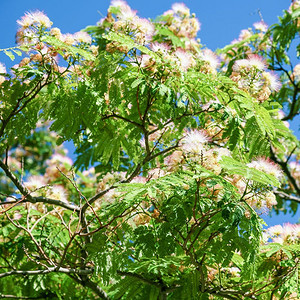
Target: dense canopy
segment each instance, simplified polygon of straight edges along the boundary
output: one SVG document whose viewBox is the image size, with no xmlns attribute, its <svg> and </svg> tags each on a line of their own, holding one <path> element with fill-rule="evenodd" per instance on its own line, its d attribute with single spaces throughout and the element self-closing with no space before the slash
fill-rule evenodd
<svg viewBox="0 0 300 300">
<path fill-rule="evenodd" d="M 113 0 L 106 16 L 95 25 L 73 34 L 64 34 L 40 11 L 28 12 L 18 20 L 17 46 L 0 50 L 18 63 L 8 70 L 0 62 L 0 292 L 0 297 L 22 299 L 294 299 L 300 296 L 299 283 L 300 225 L 287 223 L 263 230 L 264 221 L 259 217 L 270 210 L 297 210 L 300 199 L 300 153 L 299 142 L 287 123 L 300 113 L 300 64 L 293 63 L 300 55 L 300 46 L 294 47 L 300 32 L 300 1 L 294 1 L 277 23 L 269 27 L 261 20 L 245 31 L 231 44 L 214 52 L 204 47 L 197 38 L 201 23 L 183 3 L 175 3 L 172 8 L 154 20 L 142 18 L 122 0 Z M 64 146 L 66 140 L 75 144 L 76 162 L 70 159 Z"/>
</svg>

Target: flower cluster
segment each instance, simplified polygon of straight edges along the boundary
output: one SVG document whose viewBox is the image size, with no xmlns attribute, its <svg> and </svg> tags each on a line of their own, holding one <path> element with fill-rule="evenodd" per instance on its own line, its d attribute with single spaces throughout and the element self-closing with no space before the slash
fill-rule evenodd
<svg viewBox="0 0 300 300">
<path fill-rule="evenodd" d="M 260 56 L 256 55 L 252 55 L 247 59 L 243 59 L 235 61 L 231 78 L 233 81 L 237 82 L 239 88 L 248 92 L 261 103 L 267 100 L 272 92 L 278 91 L 280 87 L 280 83 L 275 74 L 266 71 L 266 64 Z"/>
<path fill-rule="evenodd" d="M 266 232 L 266 237 L 267 239 L 271 239 L 272 242 L 282 244 L 293 244 L 300 243 L 300 224 L 294 224 L 286 223 L 282 225 L 276 225 L 267 229 Z"/>
<path fill-rule="evenodd" d="M 155 29 L 154 25 L 148 20 L 144 18 L 140 18 L 136 15 L 136 11 L 132 10 L 125 1 L 121 0 L 112 0 L 107 17 L 100 20 L 98 25 L 104 28 L 108 29 L 112 27 L 116 31 L 128 34 L 133 36 L 135 41 L 141 44 L 148 44 L 152 39 Z M 127 52 L 127 48 L 122 49 L 114 43 L 107 44 L 107 51 L 113 51 L 117 47 L 121 51 Z M 114 13 L 115 19 L 113 16 Z"/>
<path fill-rule="evenodd" d="M 181 168 L 189 168 L 191 163 L 201 164 L 205 168 L 213 172 L 217 175 L 221 174 L 222 170 L 222 166 L 220 163 L 223 156 L 231 157 L 231 153 L 228 149 L 220 147 L 211 146 L 211 138 L 208 136 L 207 131 L 201 130 L 191 130 L 186 132 L 183 138 L 181 139 L 178 150 L 173 152 L 165 158 L 165 164 L 169 172 L 177 171 Z M 226 176 L 226 180 L 227 180 L 237 187 L 238 192 L 246 200 L 249 205 L 255 209 L 263 212 L 270 209 L 277 204 L 276 197 L 274 193 L 264 189 L 257 191 L 250 181 L 241 176 L 236 175 L 234 176 Z M 248 167 L 253 168 L 275 177 L 280 181 L 282 177 L 282 172 L 278 165 L 265 158 L 258 158 L 247 165 Z"/>
<path fill-rule="evenodd" d="M 5 64 L 0 63 L 0 86 L 5 80 L 5 77 L 2 75 L 1 74 L 5 74 L 6 73 L 6 69 L 4 65 Z"/>
<path fill-rule="evenodd" d="M 196 37 L 201 25 L 197 18 L 196 18 L 194 14 L 190 16 L 190 10 L 182 3 L 176 3 L 172 5 L 172 9 L 165 12 L 162 19 L 166 24 L 168 29 L 173 32 L 176 36 L 185 38 L 192 39 Z"/>
<path fill-rule="evenodd" d="M 49 198 L 66 202 L 68 201 L 68 192 L 64 183 L 56 184 L 53 185 L 53 182 L 57 182 L 61 181 L 62 175 L 68 173 L 73 163 L 71 159 L 65 155 L 65 150 L 63 149 L 61 153 L 55 152 L 52 156 L 47 162 L 47 167 L 44 175 L 32 175 L 28 177 L 24 184 L 26 188 L 30 191 L 31 196 L 37 197 L 38 196 L 43 196 Z M 37 208 L 40 209 L 44 209 L 44 205 L 38 205 Z"/>
<path fill-rule="evenodd" d="M 290 12 L 296 11 L 296 10 L 300 8 L 300 1 L 298 0 L 293 0 L 288 10 Z M 298 24 L 299 26 L 299 21 Z"/>
<path fill-rule="evenodd" d="M 300 185 L 300 165 L 299 161 L 293 161 L 289 163 L 290 170 L 291 174 L 295 179 L 297 184 Z"/>
<path fill-rule="evenodd" d="M 283 174 L 279 166 L 277 165 L 269 159 L 267 158 L 260 157 L 248 164 L 248 167 L 257 169 L 258 170 L 271 175 L 275 177 L 279 180 L 282 178 Z"/>
<path fill-rule="evenodd" d="M 44 13 L 39 11 L 27 13 L 17 21 L 20 27 L 17 32 L 16 39 L 19 46 L 25 46 L 28 50 L 28 56 L 24 57 L 18 65 L 14 66 L 14 73 L 22 74 L 22 70 L 26 70 L 30 67 L 38 67 L 44 63 L 50 64 L 54 71 L 60 73 L 64 76 L 73 72 L 78 75 L 83 75 L 82 71 L 78 72 L 78 55 L 74 60 L 74 53 L 76 53 L 69 50 L 71 45 L 86 50 L 93 55 L 96 56 L 98 52 L 98 48 L 92 44 L 92 38 L 88 33 L 80 31 L 73 34 L 62 34 L 60 29 L 56 27 L 51 27 L 52 23 Z M 59 54 L 61 54 L 62 58 L 68 62 L 69 66 L 67 72 L 65 67 L 58 66 Z M 86 68 L 90 63 L 85 56 L 82 66 Z M 52 45 L 53 38 L 58 39 L 53 41 L 54 45 Z M 73 65 L 73 70 L 69 67 Z"/>
<path fill-rule="evenodd" d="M 126 178 L 125 173 L 123 172 L 108 172 L 102 177 L 97 186 L 97 192 L 99 192 L 103 191 L 120 182 Z M 121 194 L 114 189 L 112 189 L 103 196 L 105 197 L 102 197 L 102 201 L 97 203 L 97 208 L 100 208 L 102 203 L 104 202 L 113 203 L 120 195 Z"/>
<path fill-rule="evenodd" d="M 249 39 L 255 35 L 253 34 L 257 34 L 258 35 L 258 39 L 262 40 L 264 36 L 268 29 L 268 25 L 263 21 L 260 21 L 253 24 L 253 29 L 251 28 L 241 30 L 241 31 L 237 40 L 232 41 L 232 45 L 233 44 L 237 42 L 245 41 Z"/>
<path fill-rule="evenodd" d="M 293 70 L 292 77 L 295 82 L 298 83 L 300 82 L 300 64 L 297 64 L 294 68 Z"/>
<path fill-rule="evenodd" d="M 51 27 L 52 23 L 50 20 L 43 12 L 39 11 L 34 11 L 36 12 L 29 12 L 27 13 L 19 20 L 17 22 L 20 26 L 19 30 L 18 30 L 16 35 L 17 43 L 20 45 L 34 44 L 38 43 L 39 39 L 41 35 L 45 30 L 46 29 Z"/>
<path fill-rule="evenodd" d="M 50 30 L 50 35 L 54 36 L 68 45 L 73 45 L 83 43 L 87 44 L 91 44 L 92 41 L 90 36 L 85 32 L 78 32 L 74 34 L 62 34 L 59 28 L 56 27 L 52 28 L 51 27 L 53 23 L 50 20 L 43 12 L 39 11 L 33 12 L 28 12 L 16 22 L 20 25 L 20 27 L 17 33 L 17 41 L 19 45 L 33 44 L 31 45 L 38 44 L 40 37 L 46 32 L 46 28 Z"/>
<path fill-rule="evenodd" d="M 209 147 L 210 138 L 204 130 L 191 130 L 186 132 L 179 145 L 179 149 L 175 151 L 170 155 L 165 158 L 165 163 L 169 171 L 174 171 L 185 165 L 184 163 L 198 163 L 207 169 L 210 170 L 216 174 L 220 174 L 222 170 L 220 163 L 222 156 L 231 156 L 230 151 L 225 148 L 215 147 Z"/>
<path fill-rule="evenodd" d="M 209 73 L 216 74 L 218 69 L 220 65 L 220 62 L 218 57 L 214 52 L 209 49 L 205 49 L 198 53 L 197 58 L 201 60 L 202 62 L 200 69 L 202 73 Z"/>
<path fill-rule="evenodd" d="M 99 26 L 105 30 L 112 30 L 116 32 L 124 33 L 131 37 L 134 41 L 140 44 L 145 45 L 156 54 L 152 56 L 147 54 L 142 54 L 129 60 L 133 63 L 136 63 L 141 68 L 152 73 L 159 71 L 167 76 L 175 76 L 195 67 L 198 71 L 216 74 L 216 70 L 219 66 L 219 61 L 217 57 L 211 50 L 207 49 L 201 50 L 199 43 L 195 38 L 200 28 L 200 24 L 194 15 L 190 15 L 189 9 L 183 3 L 175 3 L 172 8 L 163 14 L 159 19 L 159 23 L 153 23 L 146 19 L 142 19 L 137 16 L 135 11 L 131 9 L 125 1 L 121 0 L 116 0 L 111 3 L 107 17 L 100 20 Z M 106 45 L 106 50 L 109 52 L 119 51 L 128 54 L 129 50 L 127 46 L 113 40 Z M 168 28 L 171 33 L 184 41 L 182 45 L 174 45 L 174 41 L 164 32 L 159 31 L 163 27 Z"/>
</svg>

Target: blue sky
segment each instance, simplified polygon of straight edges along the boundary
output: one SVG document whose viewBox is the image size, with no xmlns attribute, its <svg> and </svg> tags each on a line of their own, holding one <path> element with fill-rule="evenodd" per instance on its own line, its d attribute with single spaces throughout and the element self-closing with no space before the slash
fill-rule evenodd
<svg viewBox="0 0 300 300">
<path fill-rule="evenodd" d="M 202 28 L 199 34 L 202 43 L 213 49 L 224 46 L 237 37 L 241 29 L 248 28 L 255 22 L 260 20 L 258 11 L 260 11 L 266 23 L 271 24 L 277 21 L 277 16 L 281 15 L 283 9 L 287 9 L 290 4 L 290 0 L 230 0 L 226 1 L 222 0 L 207 1 L 191 0 L 183 1 L 196 15 L 202 24 Z M 110 2 L 109 0 L 89 0 L 85 1 L 71 0 L 53 0 L 49 1 L 31 0 L 27 1 L 17 0 L 0 0 L 0 23 L 1 33 L 0 48 L 4 48 L 13 44 L 15 32 L 17 28 L 16 21 L 19 18 L 27 11 L 38 9 L 44 11 L 53 22 L 55 26 L 60 28 L 64 33 L 77 31 L 88 25 L 95 24 L 101 17 L 105 15 Z M 127 2 L 132 8 L 137 10 L 140 16 L 152 18 L 168 10 L 175 1 L 169 0 L 128 0 Z"/>
<path fill-rule="evenodd" d="M 260 20 L 259 11 L 265 21 L 269 26 L 277 21 L 277 17 L 281 15 L 283 10 L 288 8 L 290 4 L 291 0 L 218 0 L 210 1 L 188 0 L 176 2 L 183 2 L 195 13 L 202 25 L 198 36 L 201 40 L 201 43 L 213 50 L 217 48 L 221 48 L 228 44 L 234 39 L 238 37 L 240 30 L 251 27 L 253 23 Z M 33 0 L 24 1 L 20 0 L 0 0 L 0 31 L 1 35 L 0 44 L 0 48 L 6 48 L 14 45 L 15 41 L 15 35 L 17 28 L 16 20 L 20 18 L 26 11 L 40 10 L 47 14 L 55 27 L 59 27 L 63 33 L 73 33 L 90 25 L 96 24 L 98 20 L 105 16 L 110 0 L 88 0 L 84 1 L 74 0 L 53 0 L 49 1 Z M 171 8 L 171 5 L 177 1 L 167 0 L 128 0 L 127 2 L 133 9 L 137 10 L 139 16 L 150 18 L 154 18 L 158 15 Z M 291 222 L 295 222 L 299 220 L 300 216 L 300 210 L 295 217 L 282 214 L 271 219 L 265 215 L 264 218 L 270 226 L 278 223 Z M 13 65 L 5 55 L 0 52 L 0 62 L 4 62 L 8 67 Z M 290 127 L 294 130 L 299 129 L 299 118 L 292 123 Z"/>
</svg>

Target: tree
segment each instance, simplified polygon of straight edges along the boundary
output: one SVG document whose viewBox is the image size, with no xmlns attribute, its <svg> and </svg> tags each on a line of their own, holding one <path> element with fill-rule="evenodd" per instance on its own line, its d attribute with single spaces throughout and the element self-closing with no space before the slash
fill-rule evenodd
<svg viewBox="0 0 300 300">
<path fill-rule="evenodd" d="M 238 40 L 215 53 L 203 47 L 196 38 L 200 23 L 184 4 L 177 4 L 154 21 L 141 18 L 122 0 L 114 0 L 109 8 L 107 16 L 98 23 L 72 35 L 62 34 L 42 12 L 28 13 L 18 21 L 17 46 L 3 50 L 9 57 L 24 56 L 9 72 L 0 64 L 0 126 L 1 170 L 0 288 L 2 298 L 35 299 L 221 299 L 296 299 L 299 294 L 299 224 L 278 225 L 263 231 L 261 213 L 270 209 L 286 209 L 288 204 L 295 213 L 300 200 L 299 141 L 288 128 L 287 122 L 299 114 L 300 65 L 292 66 L 290 45 L 299 35 L 299 1 L 294 2 L 278 23 L 268 28 L 263 21 L 254 24 L 254 28 L 242 32 Z M 67 157 L 63 141 L 73 141 L 78 159 L 74 163 Z M 288 112 L 282 116 L 281 107 Z"/>
</svg>

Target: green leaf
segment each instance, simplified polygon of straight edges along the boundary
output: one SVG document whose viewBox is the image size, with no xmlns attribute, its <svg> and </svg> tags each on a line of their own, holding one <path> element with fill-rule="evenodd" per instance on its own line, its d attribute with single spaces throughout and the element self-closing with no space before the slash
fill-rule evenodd
<svg viewBox="0 0 300 300">
<path fill-rule="evenodd" d="M 11 51 L 4 50 L 4 52 L 13 62 L 15 58 L 15 57 Z"/>
<path fill-rule="evenodd" d="M 269 113 L 265 108 L 257 104 L 255 106 L 255 115 L 257 123 L 259 126 L 263 135 L 267 134 L 272 137 L 275 135 L 275 128 L 273 122 Z"/>
<path fill-rule="evenodd" d="M 268 245 L 269 249 L 266 253 L 266 257 L 270 257 L 271 256 L 280 250 L 282 247 L 281 245 L 276 243 L 273 243 Z"/>
<path fill-rule="evenodd" d="M 118 42 L 120 45 L 128 47 L 129 50 L 135 48 L 139 50 L 143 53 L 147 54 L 158 59 L 158 57 L 154 52 L 150 50 L 146 47 L 137 43 L 128 36 L 124 34 L 111 31 L 108 31 L 110 32 L 102 36 L 108 40 Z"/>
<path fill-rule="evenodd" d="M 16 49 L 13 49 L 11 50 L 19 56 L 22 56 L 22 52 L 21 51 Z"/>
<path fill-rule="evenodd" d="M 86 50 L 82 49 L 78 47 L 70 46 L 61 41 L 55 37 L 54 36 L 50 36 L 44 35 L 41 40 L 57 48 L 66 50 L 66 51 L 70 52 L 73 56 L 79 55 L 85 58 L 85 59 L 94 61 L 96 58 L 92 53 Z"/>
<path fill-rule="evenodd" d="M 220 163 L 221 165 L 228 173 L 240 175 L 248 179 L 267 185 L 272 185 L 278 187 L 280 186 L 278 179 L 271 175 L 255 169 L 249 167 L 241 162 L 237 161 L 231 157 L 227 157 L 223 156 L 221 161 Z"/>
</svg>

